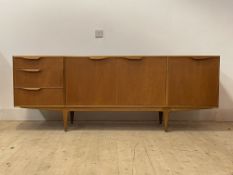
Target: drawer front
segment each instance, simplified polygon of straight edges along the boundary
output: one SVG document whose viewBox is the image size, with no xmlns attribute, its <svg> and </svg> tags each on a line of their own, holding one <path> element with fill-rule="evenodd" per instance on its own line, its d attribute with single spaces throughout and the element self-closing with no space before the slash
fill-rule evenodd
<svg viewBox="0 0 233 175">
<path fill-rule="evenodd" d="M 14 69 L 13 68 L 14 80 L 14 87 L 51 87 L 49 88 L 63 87 L 63 58 L 61 57 L 14 57 L 13 61 L 13 65 Z"/>
<path fill-rule="evenodd" d="M 156 106 L 166 106 L 166 81 L 167 57 L 161 57 L 124 57 L 117 60 L 118 67 L 117 78 L 118 86 L 117 90 L 118 96 L 118 105 L 133 105 Z"/>
<path fill-rule="evenodd" d="M 32 106 L 39 105 L 37 106 L 46 105 L 63 105 L 63 89 L 61 88 L 54 89 L 52 88 L 14 88 L 14 105 L 17 106 L 25 106 L 29 105 Z"/>
<path fill-rule="evenodd" d="M 66 65 L 66 104 L 69 105 L 116 105 L 116 72 L 117 74 L 116 65 L 116 60 L 113 58 L 106 58 L 108 59 L 97 57 L 93 58 L 89 57 L 65 57 Z"/>
<path fill-rule="evenodd" d="M 219 57 L 180 57 L 169 57 L 168 62 L 168 105 L 171 106 L 185 106 L 183 107 L 190 106 L 196 107 L 207 106 L 218 106 L 219 92 L 219 61 L 220 61 Z"/>
</svg>

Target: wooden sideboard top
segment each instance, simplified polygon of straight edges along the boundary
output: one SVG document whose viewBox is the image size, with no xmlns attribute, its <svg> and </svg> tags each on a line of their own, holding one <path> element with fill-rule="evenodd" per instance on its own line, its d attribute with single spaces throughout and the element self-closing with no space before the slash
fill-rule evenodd
<svg viewBox="0 0 233 175">
<path fill-rule="evenodd" d="M 220 57 L 220 55 L 13 55 L 13 58 L 18 57 L 36 57 L 34 56 L 39 57 L 78 57 L 76 58 L 81 57 L 79 58 L 88 57 L 117 57 L 115 58 L 120 57 L 118 58 L 125 57 Z"/>
</svg>

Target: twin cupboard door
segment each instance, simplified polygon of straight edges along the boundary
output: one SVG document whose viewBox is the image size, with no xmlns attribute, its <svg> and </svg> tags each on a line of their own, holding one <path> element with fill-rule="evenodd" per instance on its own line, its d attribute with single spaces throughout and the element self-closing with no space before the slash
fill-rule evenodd
<svg viewBox="0 0 233 175">
<path fill-rule="evenodd" d="M 207 57 L 201 56 L 203 57 L 187 56 L 174 56 L 168 58 L 168 106 L 195 107 L 209 107 L 213 106 L 214 107 L 218 106 L 219 90 L 219 63 L 220 61 L 218 56 L 214 57 Z"/>
<path fill-rule="evenodd" d="M 66 59 L 66 105 L 93 105 L 126 106 L 124 105 L 133 106 L 143 105 L 152 106 L 164 106 L 166 103 L 166 64 L 167 60 L 162 57 L 104 57 L 100 58 L 82 57 L 70 57 Z"/>
</svg>

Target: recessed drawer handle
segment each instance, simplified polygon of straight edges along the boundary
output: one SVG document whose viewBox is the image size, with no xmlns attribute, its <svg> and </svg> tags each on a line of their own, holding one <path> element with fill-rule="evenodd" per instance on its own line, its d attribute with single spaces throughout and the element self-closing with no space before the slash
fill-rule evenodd
<svg viewBox="0 0 233 175">
<path fill-rule="evenodd" d="M 142 57 L 130 56 L 123 56 L 118 58 L 122 58 L 130 60 L 142 60 L 143 58 Z M 88 57 L 89 59 L 94 60 L 102 60 L 107 59 L 112 57 L 102 56 L 94 56 L 92 57 Z"/>
<path fill-rule="evenodd" d="M 123 58 L 130 60 L 142 60 L 143 58 L 142 57 L 134 56 L 124 56 Z"/>
<path fill-rule="evenodd" d="M 21 88 L 22 90 L 33 91 L 38 91 L 42 89 L 40 88 Z"/>
<path fill-rule="evenodd" d="M 20 58 L 28 60 L 38 60 L 42 58 L 40 57 L 35 57 L 37 56 L 31 57 L 33 56 L 29 57 L 20 57 Z"/>
<path fill-rule="evenodd" d="M 201 57 L 196 56 L 198 57 L 191 57 L 191 59 L 195 60 L 200 61 L 213 58 L 214 57 L 209 57 L 199 56 Z"/>
<path fill-rule="evenodd" d="M 102 56 L 95 56 L 91 57 L 87 57 L 90 59 L 93 60 L 101 60 L 108 59 L 110 57 Z"/>
<path fill-rule="evenodd" d="M 34 73 L 42 71 L 39 69 L 18 69 L 21 71 L 26 72 L 30 72 Z"/>
</svg>

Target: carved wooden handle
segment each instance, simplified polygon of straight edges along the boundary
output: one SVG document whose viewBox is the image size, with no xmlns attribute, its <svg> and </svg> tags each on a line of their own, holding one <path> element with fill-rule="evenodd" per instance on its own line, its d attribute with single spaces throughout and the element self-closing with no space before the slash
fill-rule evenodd
<svg viewBox="0 0 233 175">
<path fill-rule="evenodd" d="M 29 91 L 38 91 L 42 89 L 40 88 L 21 88 L 21 89 Z"/>
<path fill-rule="evenodd" d="M 34 56 L 31 56 L 27 57 L 20 57 L 20 58 L 28 60 L 38 60 L 42 58 L 40 57 Z"/>
<path fill-rule="evenodd" d="M 199 60 L 200 61 L 213 58 L 214 57 L 202 56 L 194 56 L 190 58 L 194 60 Z"/>
<path fill-rule="evenodd" d="M 102 60 L 110 58 L 111 57 L 103 56 L 92 56 L 87 58 L 90 58 L 88 59 L 95 60 Z"/>
<path fill-rule="evenodd" d="M 123 58 L 130 60 L 141 60 L 144 59 L 140 56 L 124 56 Z"/>
<path fill-rule="evenodd" d="M 20 71 L 27 72 L 34 72 L 32 73 L 36 72 L 34 73 L 39 72 L 42 70 L 38 69 L 19 69 Z"/>
<path fill-rule="evenodd" d="M 140 60 L 144 59 L 140 56 L 117 56 L 117 57 L 126 59 L 131 60 Z M 92 56 L 94 57 L 89 57 L 89 59 L 94 60 L 101 60 L 108 59 L 113 57 L 115 56 Z"/>
</svg>

